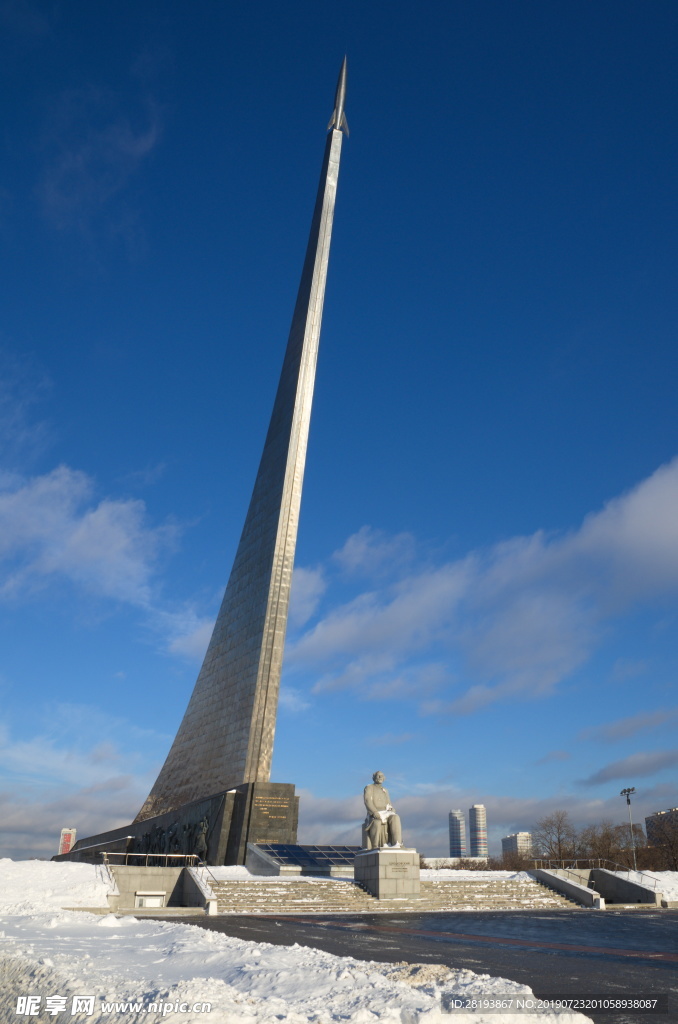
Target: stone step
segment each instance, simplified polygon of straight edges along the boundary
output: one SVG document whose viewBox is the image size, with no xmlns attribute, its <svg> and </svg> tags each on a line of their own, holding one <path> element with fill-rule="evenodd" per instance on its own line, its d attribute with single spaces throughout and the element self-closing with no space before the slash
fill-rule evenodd
<svg viewBox="0 0 678 1024">
<path fill-rule="evenodd" d="M 425 911 L 527 909 L 571 909 L 577 905 L 536 881 L 499 880 L 495 881 L 449 880 L 421 882 L 421 896 L 378 901 L 356 883 L 337 879 L 321 881 L 248 882 L 226 881 L 211 884 L 216 896 L 219 913 L 349 913 L 364 912 Z"/>
</svg>

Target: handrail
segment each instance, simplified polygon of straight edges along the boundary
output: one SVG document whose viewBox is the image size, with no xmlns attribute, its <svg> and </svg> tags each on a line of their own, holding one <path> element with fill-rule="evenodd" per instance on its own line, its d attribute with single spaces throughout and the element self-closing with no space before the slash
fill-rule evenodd
<svg viewBox="0 0 678 1024">
<path fill-rule="evenodd" d="M 124 864 L 129 865 L 129 858 L 145 858 L 145 862 L 144 866 L 148 866 L 148 862 L 149 858 L 164 859 L 165 866 L 169 866 L 167 862 L 170 858 L 187 861 L 191 861 L 191 866 L 198 866 L 201 862 L 196 854 L 162 853 L 154 853 L 150 852 L 144 853 L 139 853 L 119 851 L 101 851 L 103 862 L 108 866 L 108 857 L 125 857 Z"/>
<path fill-rule="evenodd" d="M 205 884 L 210 885 L 210 882 L 215 884 L 217 884 L 218 881 L 210 870 L 207 864 L 203 863 L 199 863 L 198 865 L 192 865 L 198 876 Z M 209 876 L 209 882 L 207 882 L 205 876 Z"/>
<path fill-rule="evenodd" d="M 631 869 L 607 858 L 570 858 L 561 860 L 553 859 L 534 860 L 534 867 L 546 864 L 547 868 L 556 866 L 564 870 L 575 870 L 579 867 L 584 868 L 597 867 L 602 868 L 606 865 L 611 865 L 616 872 L 622 872 L 628 875 L 634 874 L 641 875 L 655 891 L 661 883 L 646 872 Z"/>
<path fill-rule="evenodd" d="M 217 883 L 218 881 L 206 863 L 197 865 L 198 870 L 202 869 L 210 878 L 212 882 Z"/>
<path fill-rule="evenodd" d="M 560 870 L 564 871 L 568 873 L 568 875 L 573 875 L 579 884 L 581 884 L 581 876 L 575 868 L 569 867 L 562 867 L 554 870 Z"/>
<path fill-rule="evenodd" d="M 107 860 L 103 859 L 101 863 L 96 865 L 97 871 L 100 866 L 102 869 L 102 880 L 106 885 L 106 878 L 108 879 L 108 883 L 114 891 L 117 886 L 115 879 L 112 874 L 110 867 Z M 106 876 L 104 878 L 104 871 Z"/>
<path fill-rule="evenodd" d="M 660 883 L 654 877 L 643 871 L 630 869 L 626 867 L 608 859 L 605 859 L 605 863 L 612 864 L 616 867 L 617 873 L 621 871 L 629 875 L 632 873 L 640 875 L 650 883 L 655 890 Z"/>
</svg>

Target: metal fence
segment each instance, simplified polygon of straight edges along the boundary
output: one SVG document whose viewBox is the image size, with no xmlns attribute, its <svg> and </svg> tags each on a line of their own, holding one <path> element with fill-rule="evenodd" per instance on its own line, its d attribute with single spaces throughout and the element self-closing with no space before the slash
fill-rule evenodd
<svg viewBox="0 0 678 1024">
<path fill-rule="evenodd" d="M 113 863 L 129 865 L 130 861 L 139 866 L 197 866 L 203 863 L 197 854 L 160 853 L 136 853 L 120 851 L 101 851 L 102 858 L 105 865 L 109 866 L 109 858 L 123 858 Z"/>
</svg>

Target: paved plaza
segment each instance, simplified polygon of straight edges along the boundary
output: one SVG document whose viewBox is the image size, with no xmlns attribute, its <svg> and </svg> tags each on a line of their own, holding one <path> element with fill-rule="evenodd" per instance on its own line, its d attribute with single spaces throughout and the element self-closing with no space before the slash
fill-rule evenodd
<svg viewBox="0 0 678 1024">
<path fill-rule="evenodd" d="M 536 995 L 653 994 L 669 993 L 670 1016 L 586 1011 L 593 1020 L 605 1024 L 646 1024 L 678 1021 L 678 911 L 612 911 L 564 913 L 558 911 L 462 912 L 458 913 L 307 916 L 233 916 L 183 918 L 184 922 L 246 939 L 278 945 L 298 945 L 318 948 L 334 954 L 384 962 L 438 963 L 506 978 L 531 986 Z"/>
</svg>

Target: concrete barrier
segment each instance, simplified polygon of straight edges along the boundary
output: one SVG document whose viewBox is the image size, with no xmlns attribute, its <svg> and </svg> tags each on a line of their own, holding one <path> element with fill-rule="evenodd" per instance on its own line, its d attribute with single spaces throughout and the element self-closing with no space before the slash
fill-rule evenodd
<svg viewBox="0 0 678 1024">
<path fill-rule="evenodd" d="M 109 865 L 117 886 L 118 896 L 116 910 L 145 909 L 137 903 L 137 896 L 144 894 L 156 894 L 158 901 L 162 893 L 161 909 L 168 906 L 183 906 L 182 867 L 169 868 L 165 867 L 140 867 L 132 865 Z"/>
<path fill-rule="evenodd" d="M 605 910 L 605 900 L 600 893 L 578 882 L 551 871 L 543 869 L 532 869 L 528 873 L 540 882 L 573 900 L 581 905 L 601 910 Z"/>
<path fill-rule="evenodd" d="M 210 885 L 209 876 L 194 867 L 184 868 L 183 888 L 184 906 L 203 906 L 206 915 L 217 915 L 217 898 Z"/>
<path fill-rule="evenodd" d="M 606 869 L 600 868 L 593 868 L 589 873 L 595 887 L 609 903 L 629 903 L 647 904 L 653 906 L 662 906 L 663 894 L 646 885 L 632 881 Z"/>
<path fill-rule="evenodd" d="M 198 869 L 181 867 L 140 867 L 132 865 L 110 865 L 110 870 L 116 884 L 117 893 L 109 895 L 109 906 L 112 911 L 127 912 L 135 910 L 145 910 L 187 907 L 203 908 L 207 914 L 215 914 L 217 910 L 217 900 L 207 880 L 200 877 Z"/>
</svg>

